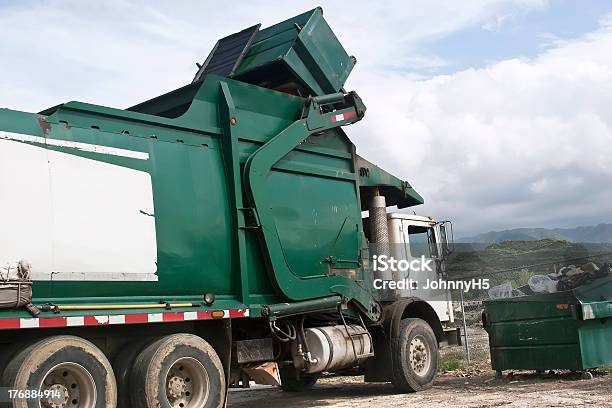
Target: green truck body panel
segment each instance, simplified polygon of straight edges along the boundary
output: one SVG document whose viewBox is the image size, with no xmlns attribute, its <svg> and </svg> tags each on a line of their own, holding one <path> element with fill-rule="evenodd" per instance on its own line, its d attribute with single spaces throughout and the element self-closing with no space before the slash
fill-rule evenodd
<svg viewBox="0 0 612 408">
<path fill-rule="evenodd" d="M 612 364 L 612 348 L 610 344 L 612 333 L 612 322 L 609 318 L 609 309 L 612 305 L 612 277 L 607 277 L 570 291 L 485 302 L 485 310 L 484 319 L 490 342 L 492 366 L 494 370 L 523 369 L 545 370 L 550 369 L 587 369 Z"/>
<path fill-rule="evenodd" d="M 323 19 L 320 8 L 294 18 L 302 30 L 291 33 L 290 44 L 301 43 L 286 54 L 274 51 L 312 90 L 313 94 L 333 94 L 320 100 L 299 97 L 233 79 L 209 75 L 202 80 L 124 111 L 73 101 L 36 114 L 0 109 L 0 133 L 32 136 L 23 140 L 0 140 L 0 149 L 7 143 L 19 143 L 147 174 L 150 178 L 155 212 L 141 217 L 153 217 L 157 252 L 155 280 L 36 280 L 33 286 L 34 304 L 50 303 L 66 305 L 143 304 L 162 302 L 202 302 L 204 293 L 211 292 L 217 296 L 214 304 L 201 309 L 251 309 L 251 316 L 258 317 L 263 305 L 342 296 L 345 301 L 353 301 L 374 320 L 379 312 L 370 274 L 361 261 L 367 243 L 361 227 L 362 192 L 379 187 L 389 192 L 392 202 L 402 207 L 422 203 L 422 198 L 406 183 L 357 156 L 355 147 L 340 127 L 361 119 L 364 108 L 356 96 L 344 107 L 337 95 L 353 64 Z M 266 41 L 277 43 L 287 28 L 281 24 L 260 32 L 238 70 L 241 76 L 264 60 L 262 49 Z M 81 149 L 82 145 L 146 155 L 146 159 L 107 154 L 95 149 Z M 0 317 L 28 317 L 24 310 L 2 310 Z M 312 58 L 291 59 L 303 47 Z M 133 310 L 114 310 L 110 314 L 137 313 Z M 359 173 L 363 166 L 373 168 L 368 175 Z M 93 230 L 79 238 L 86 242 Z M 347 114 L 347 119 L 336 120 L 339 114 Z M 108 197 L 109 203 L 123 197 Z M 65 317 L 77 312 L 62 312 Z"/>
<path fill-rule="evenodd" d="M 359 169 L 359 184 L 363 187 L 368 186 L 377 187 L 386 198 L 387 204 L 391 206 L 395 205 L 399 208 L 403 208 L 423 204 L 425 200 L 406 182 L 404 182 L 358 155 L 357 160 L 357 166 Z M 361 204 L 364 208 L 368 205 L 365 202 Z M 399 189 L 397 186 L 401 186 Z"/>
</svg>

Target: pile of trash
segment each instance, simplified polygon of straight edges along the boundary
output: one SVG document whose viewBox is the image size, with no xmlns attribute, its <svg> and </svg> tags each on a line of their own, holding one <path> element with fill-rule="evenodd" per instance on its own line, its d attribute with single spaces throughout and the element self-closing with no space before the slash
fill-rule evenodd
<svg viewBox="0 0 612 408">
<path fill-rule="evenodd" d="M 491 288 L 488 292 L 490 299 L 499 299 L 547 293 L 552 293 L 570 290 L 592 282 L 600 278 L 610 275 L 612 272 L 612 264 L 609 262 L 603 264 L 601 268 L 597 266 L 594 262 L 590 262 L 580 265 L 571 265 L 561 268 L 558 272 L 545 275 L 535 275 L 530 277 L 527 284 L 518 288 L 513 288 L 511 281 Z"/>
<path fill-rule="evenodd" d="M 32 297 L 31 264 L 25 260 L 21 260 L 17 262 L 10 262 L 0 266 L 0 309 L 12 308 L 16 308 L 24 306 L 28 307 L 31 303 Z"/>
</svg>

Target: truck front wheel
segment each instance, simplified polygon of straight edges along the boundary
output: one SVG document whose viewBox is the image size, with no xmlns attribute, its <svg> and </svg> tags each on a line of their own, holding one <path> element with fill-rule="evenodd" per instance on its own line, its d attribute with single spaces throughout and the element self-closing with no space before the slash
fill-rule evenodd
<svg viewBox="0 0 612 408">
<path fill-rule="evenodd" d="M 435 379 L 437 373 L 438 357 L 438 344 L 434 333 L 431 327 L 422 319 L 403 319 L 400 323 L 399 337 L 393 340 L 393 375 L 392 382 L 395 388 L 403 392 L 417 392 L 431 387 Z"/>
<path fill-rule="evenodd" d="M 137 357 L 132 368 L 129 382 L 133 408 L 214 408 L 223 407 L 226 389 L 224 372 L 220 359 L 210 344 L 197 336 L 189 334 L 172 334 L 164 337 L 148 345 Z"/>
<path fill-rule="evenodd" d="M 10 389 L 21 390 L 37 390 L 43 397 L 40 401 L 40 406 L 49 407 L 62 407 L 114 408 L 116 404 L 117 394 L 115 379 L 110 363 L 103 353 L 93 344 L 81 338 L 73 336 L 54 336 L 37 342 L 26 347 L 16 354 L 6 367 L 2 377 L 2 385 Z M 16 408 L 39 407 L 39 402 L 34 399 L 24 400 L 15 399 L 12 406 Z"/>
</svg>

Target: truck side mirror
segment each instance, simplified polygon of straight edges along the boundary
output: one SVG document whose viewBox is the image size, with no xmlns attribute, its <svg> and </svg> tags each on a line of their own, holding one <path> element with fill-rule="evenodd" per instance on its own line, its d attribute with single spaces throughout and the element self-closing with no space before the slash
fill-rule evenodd
<svg viewBox="0 0 612 408">
<path fill-rule="evenodd" d="M 441 242 L 441 247 L 443 256 L 445 257 L 449 255 L 453 252 L 455 248 L 454 243 L 454 235 L 452 223 L 451 221 L 444 221 L 439 223 Z"/>
</svg>

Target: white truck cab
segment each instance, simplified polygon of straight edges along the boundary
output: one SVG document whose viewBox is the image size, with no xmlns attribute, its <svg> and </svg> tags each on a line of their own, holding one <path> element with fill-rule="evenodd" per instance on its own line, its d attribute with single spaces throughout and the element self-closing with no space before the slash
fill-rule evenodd
<svg viewBox="0 0 612 408">
<path fill-rule="evenodd" d="M 431 260 L 428 264 L 432 269 L 423 268 L 419 270 L 396 271 L 393 280 L 398 282 L 404 280 L 412 283 L 401 289 L 397 289 L 399 298 L 412 297 L 417 297 L 426 301 L 432 306 L 441 322 L 446 325 L 454 322 L 454 317 L 450 290 L 446 288 L 445 258 L 452 250 L 452 225 L 449 221 L 437 222 L 432 217 L 401 213 L 387 213 L 387 219 L 390 255 L 397 260 Z"/>
</svg>

